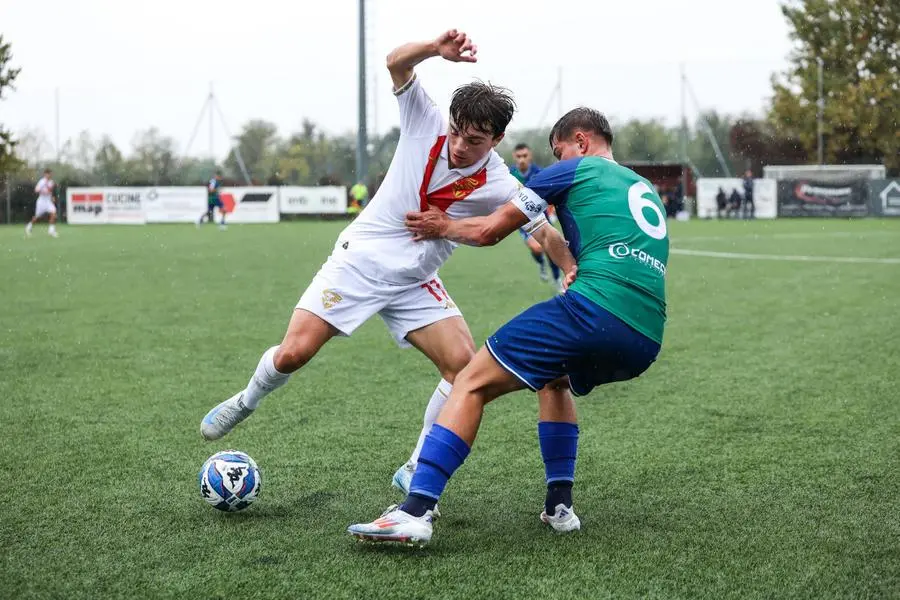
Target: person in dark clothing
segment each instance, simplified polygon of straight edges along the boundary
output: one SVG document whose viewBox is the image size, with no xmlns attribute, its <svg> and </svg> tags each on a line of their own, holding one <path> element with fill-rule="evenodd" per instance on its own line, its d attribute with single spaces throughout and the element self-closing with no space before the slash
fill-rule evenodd
<svg viewBox="0 0 900 600">
<path fill-rule="evenodd" d="M 717 193 L 716 198 L 716 203 L 717 207 L 716 218 L 724 218 L 728 205 L 728 199 L 723 188 L 720 186 Z"/>
<path fill-rule="evenodd" d="M 753 195 L 753 191 L 754 181 L 752 172 L 749 168 L 745 173 L 743 179 L 744 196 L 743 209 L 743 218 L 751 218 L 751 219 L 755 217 L 755 207 Z"/>
<path fill-rule="evenodd" d="M 742 201 L 741 195 L 736 188 L 733 188 L 732 192 L 729 198 L 729 207 L 726 216 L 727 217 L 739 218 L 741 209 Z"/>
</svg>

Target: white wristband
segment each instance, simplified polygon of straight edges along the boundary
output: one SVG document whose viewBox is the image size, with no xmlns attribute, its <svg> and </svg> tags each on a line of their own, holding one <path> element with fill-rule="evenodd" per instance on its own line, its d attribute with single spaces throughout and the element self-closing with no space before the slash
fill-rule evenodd
<svg viewBox="0 0 900 600">
<path fill-rule="evenodd" d="M 549 223 L 546 218 L 542 213 L 537 218 L 533 219 L 522 228 L 528 234 L 532 234 L 543 226 Z"/>
</svg>

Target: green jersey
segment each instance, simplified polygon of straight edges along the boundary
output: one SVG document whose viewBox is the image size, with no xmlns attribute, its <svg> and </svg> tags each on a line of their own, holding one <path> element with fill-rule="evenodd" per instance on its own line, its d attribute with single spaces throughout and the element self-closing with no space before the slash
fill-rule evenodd
<svg viewBox="0 0 900 600">
<path fill-rule="evenodd" d="M 208 185 L 208 204 L 213 205 L 220 201 L 220 196 L 221 180 L 217 178 L 212 178 Z"/>
<path fill-rule="evenodd" d="M 666 317 L 665 278 L 669 247 L 664 207 L 652 184 L 629 169 L 602 157 L 589 156 L 559 162 L 545 169 L 530 179 L 527 187 L 541 198 L 522 190 L 516 202 L 529 217 L 535 218 L 545 210 L 548 203 L 555 205 L 562 228 L 578 266 L 576 281 L 569 288 L 610 312 L 637 331 L 658 343 L 662 342 Z"/>
</svg>

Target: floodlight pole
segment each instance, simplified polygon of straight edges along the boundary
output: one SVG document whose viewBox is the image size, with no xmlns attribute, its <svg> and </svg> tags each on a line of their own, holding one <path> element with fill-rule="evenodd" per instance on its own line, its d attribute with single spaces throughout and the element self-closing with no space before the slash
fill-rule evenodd
<svg viewBox="0 0 900 600">
<path fill-rule="evenodd" d="M 562 66 L 558 66 L 557 90 L 557 94 L 558 112 L 557 119 L 561 118 L 563 114 L 562 82 Z"/>
<path fill-rule="evenodd" d="M 689 94 L 698 115 L 698 120 L 708 138 L 709 141 L 712 146 L 718 162 L 725 176 L 731 178 L 730 170 L 712 129 L 702 111 L 692 86 L 683 72 L 683 86 Z"/>
<path fill-rule="evenodd" d="M 60 130 L 60 100 L 59 89 L 58 86 L 55 90 L 55 133 L 56 161 L 58 165 L 61 161 Z"/>
<path fill-rule="evenodd" d="M 824 107 L 823 84 L 823 59 L 817 56 L 818 86 L 817 115 L 817 154 L 818 164 L 821 165 L 824 163 L 823 148 L 823 119 Z"/>
<path fill-rule="evenodd" d="M 356 176 L 357 182 L 363 182 L 367 179 L 368 167 L 367 139 L 366 72 L 365 15 L 365 0 L 359 0 L 358 7 L 359 16 L 358 31 L 358 120 L 356 163 Z"/>
<path fill-rule="evenodd" d="M 688 191 L 687 180 L 687 171 L 685 166 L 688 161 L 687 152 L 687 131 L 686 108 L 686 85 L 687 81 L 683 62 L 680 66 L 681 76 L 681 140 L 680 147 L 681 161 L 682 199 L 687 198 Z"/>
<path fill-rule="evenodd" d="M 192 133 L 184 150 L 181 160 L 183 161 L 188 154 L 208 111 L 209 123 L 209 146 L 210 158 L 215 165 L 214 144 L 214 132 L 215 114 L 218 113 L 222 126 L 225 131 L 227 137 L 231 138 L 231 132 L 226 121 L 223 113 L 214 95 L 211 82 L 209 95 L 207 97 L 199 114 Z M 240 151 L 239 145 L 235 145 L 233 149 L 238 166 L 244 178 L 247 185 L 251 185 L 252 181 L 249 174 Z"/>
<path fill-rule="evenodd" d="M 252 181 L 248 170 L 241 154 L 239 144 L 235 144 L 233 149 L 238 166 L 244 178 L 247 186 L 252 185 Z M 219 115 L 222 126 L 228 138 L 233 140 L 236 139 L 231 133 L 225 118 L 224 114 L 215 98 L 211 96 L 212 100 L 210 103 L 210 113 L 215 110 Z"/>
<path fill-rule="evenodd" d="M 213 112 L 211 109 L 209 112 L 209 155 L 211 160 L 215 163 L 214 142 L 214 117 Z M 209 100 L 210 104 L 214 102 L 213 82 L 210 82 Z"/>
</svg>

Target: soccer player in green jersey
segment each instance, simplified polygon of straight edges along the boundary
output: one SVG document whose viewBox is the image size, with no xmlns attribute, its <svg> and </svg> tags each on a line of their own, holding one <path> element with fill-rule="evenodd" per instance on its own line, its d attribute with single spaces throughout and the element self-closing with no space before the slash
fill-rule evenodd
<svg viewBox="0 0 900 600">
<path fill-rule="evenodd" d="M 638 377 L 654 362 L 660 350 L 666 317 L 665 278 L 669 249 L 664 207 L 650 182 L 612 160 L 612 130 L 603 114 L 588 108 L 577 108 L 564 115 L 552 128 L 549 140 L 558 162 L 534 176 L 516 198 L 490 216 L 453 220 L 436 211 L 408 214 L 407 225 L 419 239 L 442 238 L 475 245 L 494 244 L 554 204 L 571 251 L 577 262 L 577 273 L 567 273 L 568 289 L 564 294 L 527 309 L 498 330 L 457 378 L 452 392 L 426 438 L 406 501 L 372 523 L 351 525 L 348 532 L 362 539 L 423 544 L 431 540 L 433 508 L 453 473 L 463 463 L 475 439 L 486 404 L 501 395 L 527 388 L 537 391 L 548 386 L 567 386 L 576 397 L 588 394 L 596 386 Z M 580 529 L 580 521 L 571 508 L 578 430 L 573 410 L 539 422 L 539 437 L 548 487 L 541 519 L 559 532 Z"/>
<path fill-rule="evenodd" d="M 214 177 L 210 179 L 207 187 L 208 195 L 208 203 L 207 210 L 199 219 L 197 223 L 198 228 L 203 223 L 205 219 L 212 223 L 214 222 L 214 209 L 219 209 L 221 219 L 219 227 L 224 230 L 226 228 L 225 217 L 226 213 L 224 204 L 221 199 L 220 194 L 222 183 L 222 177 L 221 173 L 217 171 Z"/>
</svg>

